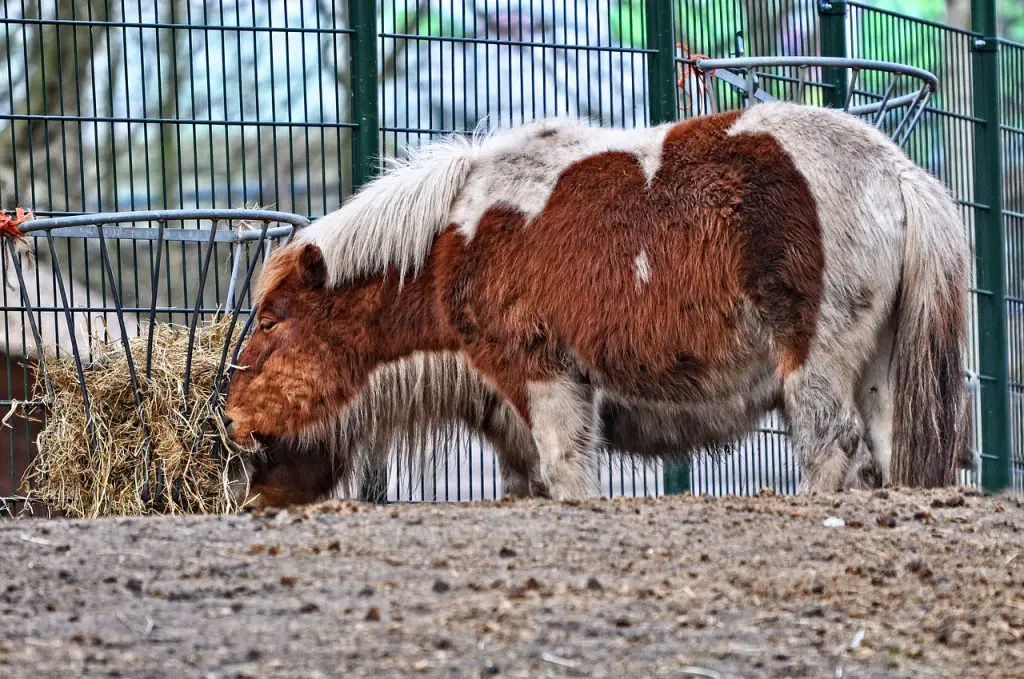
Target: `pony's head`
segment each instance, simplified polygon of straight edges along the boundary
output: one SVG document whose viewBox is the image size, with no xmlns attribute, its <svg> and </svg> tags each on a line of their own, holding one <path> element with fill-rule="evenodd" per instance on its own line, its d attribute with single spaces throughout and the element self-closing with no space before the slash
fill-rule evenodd
<svg viewBox="0 0 1024 679">
<path fill-rule="evenodd" d="M 261 454 L 237 460 L 229 472 L 235 499 L 239 504 L 254 510 L 300 504 L 309 504 L 329 498 L 337 488 L 339 481 L 350 482 L 354 470 L 350 467 L 356 460 L 350 456 L 329 454 L 322 442 L 313 441 L 299 453 L 278 440 L 262 448 Z"/>
<path fill-rule="evenodd" d="M 320 431 L 353 398 L 372 367 L 372 346 L 366 321 L 380 291 L 377 287 L 352 285 L 336 290 L 327 287 L 327 269 L 320 248 L 309 242 L 295 242 L 276 251 L 267 262 L 257 290 L 254 331 L 240 355 L 229 386 L 226 413 L 229 434 L 238 442 L 290 441 L 296 444 L 320 438 Z"/>
</svg>

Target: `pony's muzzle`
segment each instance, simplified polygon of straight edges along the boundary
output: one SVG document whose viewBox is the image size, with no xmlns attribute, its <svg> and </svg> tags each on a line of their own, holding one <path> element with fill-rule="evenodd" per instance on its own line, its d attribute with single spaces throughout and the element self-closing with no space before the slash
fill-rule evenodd
<svg viewBox="0 0 1024 679">
<path fill-rule="evenodd" d="M 243 445 L 251 438 L 251 432 L 245 430 L 239 425 L 238 420 L 225 412 L 221 417 L 224 430 L 230 440 Z"/>
</svg>

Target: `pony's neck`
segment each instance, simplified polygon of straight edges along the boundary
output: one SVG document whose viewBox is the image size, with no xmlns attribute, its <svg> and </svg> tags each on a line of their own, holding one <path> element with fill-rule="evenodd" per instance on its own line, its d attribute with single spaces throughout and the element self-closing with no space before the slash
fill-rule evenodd
<svg viewBox="0 0 1024 679">
<path fill-rule="evenodd" d="M 371 321 L 374 349 L 380 362 L 388 362 L 398 360 L 419 352 L 431 352 L 450 351 L 458 349 L 458 339 L 448 323 L 442 318 L 437 293 L 437 277 L 430 266 L 418 276 L 400 283 L 400 277 L 394 272 L 380 280 L 380 298 Z"/>
</svg>

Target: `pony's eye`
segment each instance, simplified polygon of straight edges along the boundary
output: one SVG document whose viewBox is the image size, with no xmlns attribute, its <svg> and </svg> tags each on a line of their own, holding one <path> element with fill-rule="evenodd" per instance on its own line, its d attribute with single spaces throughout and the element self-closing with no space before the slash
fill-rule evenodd
<svg viewBox="0 0 1024 679">
<path fill-rule="evenodd" d="M 277 324 L 276 320 L 268 318 L 264 318 L 259 320 L 259 326 L 264 332 L 269 331 Z"/>
</svg>

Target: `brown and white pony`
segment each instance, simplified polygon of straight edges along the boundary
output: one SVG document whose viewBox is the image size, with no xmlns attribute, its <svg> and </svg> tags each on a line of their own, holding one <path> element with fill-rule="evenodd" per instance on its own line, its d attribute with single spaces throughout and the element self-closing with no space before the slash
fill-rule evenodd
<svg viewBox="0 0 1024 679">
<path fill-rule="evenodd" d="M 637 455 L 679 454 L 741 438 L 768 411 L 779 407 L 787 419 L 807 490 L 830 491 L 863 484 L 874 474 L 883 483 L 923 486 L 949 485 L 966 448 L 966 397 L 961 352 L 966 339 L 967 241 L 955 205 L 942 185 L 875 129 L 842 112 L 773 102 L 740 111 L 636 130 L 602 129 L 577 120 L 546 119 L 479 138 L 452 138 L 425 147 L 354 195 L 341 209 L 318 220 L 271 257 L 258 285 L 258 327 L 242 353 L 230 386 L 227 413 L 236 440 L 258 438 L 282 467 L 276 478 L 257 478 L 256 489 L 287 502 L 356 473 L 361 435 L 376 425 L 450 418 L 481 428 L 496 445 L 507 492 L 577 499 L 597 492 L 591 453 L 600 442 Z M 302 454 L 331 462 L 322 464 L 287 461 Z M 324 483 L 310 483 L 315 467 Z"/>
</svg>

